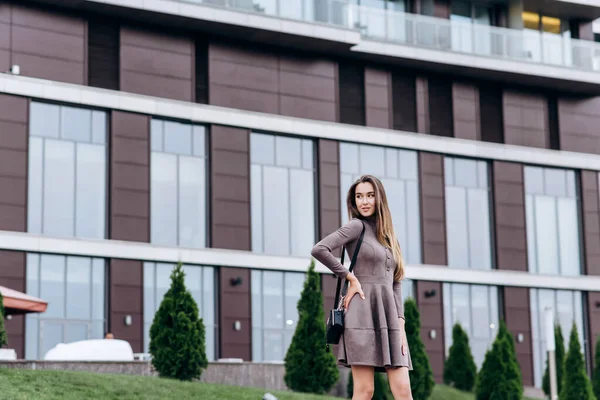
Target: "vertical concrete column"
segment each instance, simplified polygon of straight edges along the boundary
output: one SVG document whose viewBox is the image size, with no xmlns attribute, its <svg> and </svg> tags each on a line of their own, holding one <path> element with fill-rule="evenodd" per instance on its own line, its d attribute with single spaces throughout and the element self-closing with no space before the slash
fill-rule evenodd
<svg viewBox="0 0 600 400">
<path fill-rule="evenodd" d="M 447 246 L 445 220 L 445 196 L 443 155 L 437 154 L 420 152 L 419 157 L 419 173 L 420 187 L 423 263 L 437 265 L 447 265 Z M 441 383 L 443 379 L 443 372 L 445 356 L 444 343 L 443 300 L 442 283 L 436 282 L 417 281 L 416 286 L 416 297 L 421 317 L 421 337 L 424 343 L 434 375 L 435 381 Z M 430 334 L 434 331 L 436 332 L 435 338 Z"/>
<path fill-rule="evenodd" d="M 493 161 L 493 188 L 494 214 L 496 230 L 495 234 L 496 244 L 496 260 L 497 268 L 503 270 L 528 271 L 527 256 L 527 246 L 524 179 L 522 165 L 514 163 Z M 528 288 L 504 287 L 503 303 L 504 317 L 508 328 L 515 337 L 520 332 L 523 336 L 523 341 L 516 344 L 517 359 L 521 368 L 524 385 L 533 385 L 533 365 L 531 321 L 529 292 Z"/>
<path fill-rule="evenodd" d="M 600 211 L 599 176 L 596 171 L 584 171 L 581 171 L 581 180 L 582 214 L 581 219 L 582 223 L 584 258 L 585 274 L 597 276 L 600 275 Z M 589 292 L 587 295 L 587 315 L 583 317 L 587 320 L 588 325 L 587 338 L 588 345 L 585 351 L 591 356 L 587 358 L 588 362 L 588 366 L 592 367 L 596 348 L 596 339 L 600 334 L 600 309 L 596 304 L 600 302 L 600 292 Z"/>
<path fill-rule="evenodd" d="M 211 219 L 211 247 L 236 250 L 251 250 L 250 181 L 250 130 L 213 125 L 210 134 L 210 153 Z M 250 362 L 252 355 L 251 286 L 251 274 L 249 269 L 224 267 L 219 267 L 219 340 L 220 348 L 219 357 L 224 358 L 239 358 Z M 242 326 L 240 330 L 234 329 L 234 324 L 238 320 Z M 238 281 L 241 277 L 241 284 L 232 284 L 232 279 Z"/>
<path fill-rule="evenodd" d="M 27 161 L 28 147 L 28 110 L 29 100 L 22 97 L 0 94 L 0 230 L 27 232 L 27 191 L 28 165 Z M 0 285 L 22 292 L 26 292 L 26 260 L 25 253 L 13 251 L 0 251 Z M 19 358 L 24 357 L 25 332 L 23 316 L 15 316 L 10 320 L 6 320 L 5 325 L 8 336 L 8 347 L 15 350 Z M 2 10 L 0 4 L 0 16 Z"/>
<path fill-rule="evenodd" d="M 110 239 L 144 242 L 150 241 L 150 118 L 145 115 L 113 111 L 111 117 L 110 148 Z M 143 265 L 142 261 L 111 259 L 109 270 L 109 330 L 119 339 L 127 340 L 135 352 L 143 351 L 144 326 L 143 321 Z M 123 320 L 128 315 L 132 317 L 132 324 L 128 327 Z"/>
</svg>

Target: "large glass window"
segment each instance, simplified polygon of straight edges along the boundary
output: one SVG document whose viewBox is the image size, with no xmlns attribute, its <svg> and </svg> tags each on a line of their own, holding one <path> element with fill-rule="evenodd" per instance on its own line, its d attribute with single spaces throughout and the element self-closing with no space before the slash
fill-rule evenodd
<svg viewBox="0 0 600 400">
<path fill-rule="evenodd" d="M 559 325 L 563 334 L 565 349 L 568 349 L 568 345 L 572 324 L 575 323 L 578 331 L 579 339 L 581 345 L 584 353 L 587 346 L 583 329 L 582 293 L 577 291 L 538 289 L 530 289 L 530 301 L 532 324 L 532 328 L 534 371 L 534 382 L 536 387 L 541 387 L 542 383 L 542 377 L 546 366 L 547 352 L 545 340 L 545 318 L 544 313 L 546 308 L 552 308 L 554 312 L 555 324 Z"/>
<path fill-rule="evenodd" d="M 415 290 L 414 291 L 415 281 L 412 280 L 407 278 L 404 278 L 401 283 L 402 287 L 402 302 L 404 302 L 409 298 L 415 298 L 414 294 Z"/>
<path fill-rule="evenodd" d="M 90 339 L 99 339 L 103 337 L 105 325 L 105 290 L 106 268 L 104 259 L 41 254 L 27 254 L 27 294 L 41 298 L 48 302 L 47 311 L 41 314 L 29 314 L 26 318 L 26 359 L 42 359 L 48 351 L 58 344 Z"/>
<path fill-rule="evenodd" d="M 254 362 L 281 362 L 284 358 L 297 325 L 298 319 L 297 303 L 299 301 L 305 278 L 304 273 L 253 270 L 251 274 L 252 328 L 252 357 Z"/>
<path fill-rule="evenodd" d="M 212 362 L 215 358 L 216 338 L 215 306 L 216 302 L 214 268 L 210 267 L 191 265 L 183 265 L 186 289 L 190 292 L 198 307 L 199 317 L 203 319 L 206 333 L 205 342 L 207 359 Z M 144 262 L 144 351 L 148 352 L 150 343 L 149 332 L 156 312 L 159 308 L 165 294 L 169 290 L 171 282 L 170 277 L 175 264 Z"/>
<path fill-rule="evenodd" d="M 250 138 L 251 150 L 251 203 L 252 251 L 283 255 L 307 256 L 315 242 L 315 175 L 313 141 L 309 140 L 257 133 L 252 133 Z"/>
<path fill-rule="evenodd" d="M 580 246 L 580 234 L 578 210 L 578 199 L 574 171 L 549 168 L 525 167 L 526 217 L 529 271 L 533 273 L 557 275 L 574 276 L 581 274 Z"/>
<path fill-rule="evenodd" d="M 159 245 L 199 248 L 206 247 L 207 229 L 207 157 L 205 128 L 201 126 L 157 119 L 153 119 L 151 125 L 151 242 Z"/>
<path fill-rule="evenodd" d="M 448 265 L 452 267 L 480 269 L 492 269 L 492 261 L 490 217 L 490 202 L 488 178 L 488 166 L 487 162 L 455 158 L 445 157 L 445 196 L 447 241 L 448 255 Z"/>
<path fill-rule="evenodd" d="M 497 332 L 499 319 L 498 312 L 498 299 L 497 288 L 492 286 L 457 284 L 443 283 L 444 323 L 446 352 L 447 354 L 452 343 L 452 331 L 454 324 L 459 323 L 468 334 L 470 347 L 477 367 L 481 367 L 487 350 L 491 345 Z"/>
<path fill-rule="evenodd" d="M 30 106 L 28 202 L 28 232 L 63 237 L 106 238 L 106 158 L 107 117 L 106 112 L 51 104 L 32 102 Z"/>
<path fill-rule="evenodd" d="M 421 263 L 421 239 L 418 179 L 418 161 L 416 152 L 368 145 L 362 145 L 346 143 L 340 143 L 341 199 L 342 224 L 348 221 L 346 201 L 347 192 L 354 181 L 364 174 L 370 174 L 379 178 L 384 185 L 393 221 L 394 228 L 402 249 L 404 258 L 407 263 L 416 264 Z"/>
</svg>

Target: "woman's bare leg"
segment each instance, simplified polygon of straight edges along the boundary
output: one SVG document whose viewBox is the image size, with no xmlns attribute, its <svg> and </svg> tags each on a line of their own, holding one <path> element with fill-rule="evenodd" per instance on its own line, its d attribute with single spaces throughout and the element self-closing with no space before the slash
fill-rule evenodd
<svg viewBox="0 0 600 400">
<path fill-rule="evenodd" d="M 353 386 L 353 395 L 352 400 L 371 400 L 373 396 L 374 392 L 374 368 L 369 366 L 352 366 Z"/>
<path fill-rule="evenodd" d="M 387 369 L 388 379 L 390 386 L 391 390 L 395 400 L 413 400 L 411 389 L 408 368 L 406 367 L 400 367 L 402 368 Z"/>
</svg>

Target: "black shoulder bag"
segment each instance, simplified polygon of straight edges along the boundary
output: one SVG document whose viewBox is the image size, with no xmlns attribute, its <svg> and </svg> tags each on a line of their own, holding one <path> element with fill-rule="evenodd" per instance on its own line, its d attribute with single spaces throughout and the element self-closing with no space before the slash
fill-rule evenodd
<svg viewBox="0 0 600 400">
<path fill-rule="evenodd" d="M 338 278 L 338 280 L 333 308 L 329 312 L 326 327 L 326 338 L 327 350 L 329 350 L 329 344 L 338 344 L 344 329 L 344 313 L 343 304 L 341 303 L 340 292 L 342 285 L 342 279 Z M 363 227 L 354 252 L 348 272 L 352 272 L 363 240 L 365 230 L 365 226 L 363 221 Z M 347 284 L 344 283 L 342 291 L 342 298 L 347 294 Z M 341 263 L 344 264 L 345 246 L 342 249 Z"/>
</svg>

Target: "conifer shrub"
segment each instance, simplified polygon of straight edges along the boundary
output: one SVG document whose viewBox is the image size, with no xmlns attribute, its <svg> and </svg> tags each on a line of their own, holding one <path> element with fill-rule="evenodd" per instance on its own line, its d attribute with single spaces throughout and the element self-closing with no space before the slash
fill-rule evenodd
<svg viewBox="0 0 600 400">
<path fill-rule="evenodd" d="M 517 361 L 514 341 L 512 336 L 508 330 L 504 321 L 501 321 L 498 333 L 492 346 L 486 353 L 482 367 L 477 377 L 476 382 L 475 396 L 476 400 L 522 400 L 523 391 L 520 368 Z"/>
<path fill-rule="evenodd" d="M 596 400 L 596 396 L 594 395 L 592 385 L 587 375 L 582 352 L 575 323 L 573 323 L 570 335 L 569 346 L 565 361 L 565 366 L 562 379 L 562 387 L 559 396 L 560 400 Z"/>
<path fill-rule="evenodd" d="M 186 288 L 184 280 L 185 274 L 180 262 L 171 273 L 171 284 L 162 301 L 159 308 L 154 317 L 150 330 L 150 339 L 149 350 L 152 357 L 152 364 L 161 377 L 176 379 L 184 381 L 199 379 L 203 371 L 208 365 L 205 346 L 205 329 L 203 320 L 199 318 L 198 306 L 190 293 Z"/>
<path fill-rule="evenodd" d="M 435 385 L 432 369 L 426 352 L 425 347 L 420 335 L 420 315 L 416 301 L 412 298 L 408 298 L 405 303 L 405 329 L 413 367 L 413 370 L 409 372 L 412 394 L 414 400 L 428 400 L 432 392 Z"/>
<path fill-rule="evenodd" d="M 339 379 L 339 372 L 334 354 L 326 350 L 324 314 L 323 307 L 323 298 L 320 286 L 320 275 L 315 270 L 314 260 L 312 259 L 300 298 L 297 305 L 299 318 L 292 340 L 285 357 L 285 371 L 284 380 L 287 387 L 294 391 L 319 394 L 327 393 Z"/>
<path fill-rule="evenodd" d="M 452 333 L 452 344 L 449 350 L 449 354 L 444 366 L 444 382 L 446 385 L 453 386 L 457 389 L 465 391 L 472 391 L 475 384 L 477 370 L 471 350 L 469 346 L 469 341 L 468 336 L 459 323 L 454 325 Z"/>
</svg>

